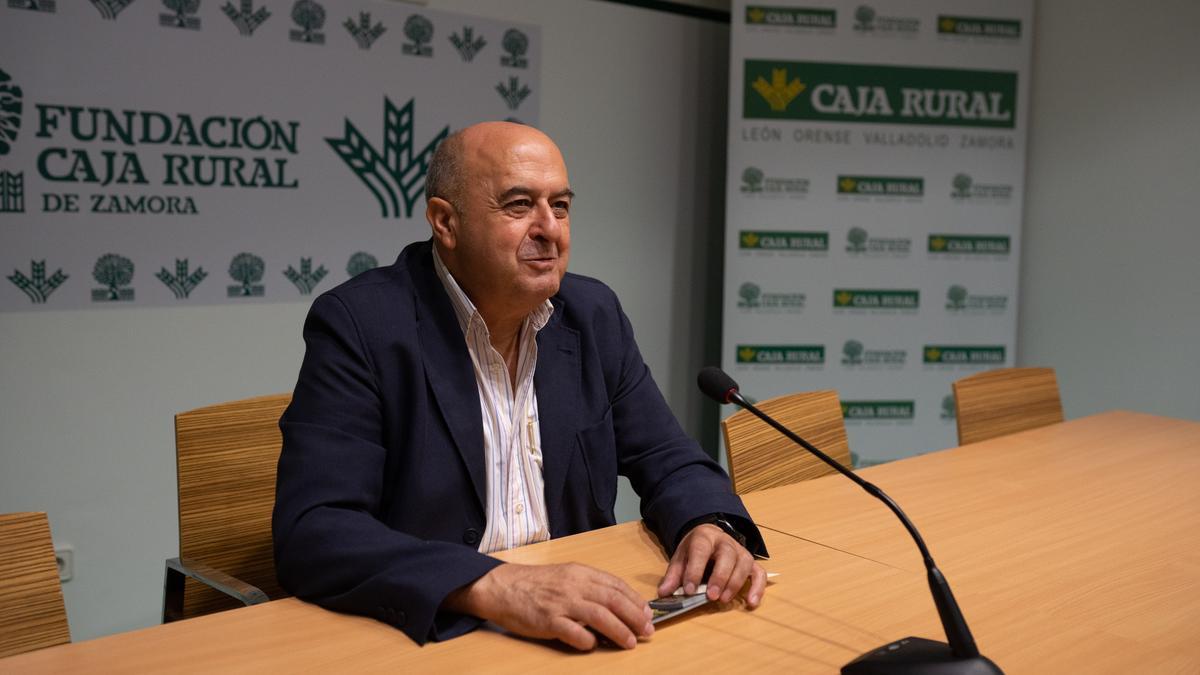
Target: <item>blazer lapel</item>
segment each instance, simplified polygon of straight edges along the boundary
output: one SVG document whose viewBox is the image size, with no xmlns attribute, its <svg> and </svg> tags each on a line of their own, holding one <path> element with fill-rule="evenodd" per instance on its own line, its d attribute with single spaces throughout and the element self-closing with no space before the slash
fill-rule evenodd
<svg viewBox="0 0 1200 675">
<path fill-rule="evenodd" d="M 480 509 L 486 513 L 486 472 L 483 448 L 483 432 L 478 387 L 464 337 L 448 297 L 433 267 L 431 246 L 427 245 L 418 249 L 409 264 L 418 307 L 417 326 L 426 377 L 444 419 L 471 480 Z"/>
<path fill-rule="evenodd" d="M 576 433 L 579 427 L 578 413 L 582 401 L 580 348 L 578 332 L 562 325 L 562 302 L 554 297 L 555 311 L 550 321 L 538 334 L 538 355 L 534 382 L 538 400 L 539 422 L 543 459 L 543 473 L 546 507 L 553 532 L 556 515 L 561 511 L 562 495 L 570 462 L 577 452 Z"/>
</svg>

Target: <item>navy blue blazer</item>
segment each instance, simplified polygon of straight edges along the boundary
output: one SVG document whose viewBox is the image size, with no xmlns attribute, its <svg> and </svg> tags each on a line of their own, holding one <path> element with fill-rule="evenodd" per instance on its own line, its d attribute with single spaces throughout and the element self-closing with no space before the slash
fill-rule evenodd
<svg viewBox="0 0 1200 675">
<path fill-rule="evenodd" d="M 486 573 L 501 562 L 476 550 L 486 523 L 486 481 L 478 390 L 466 344 L 449 299 L 434 270 L 429 240 L 407 246 L 394 265 L 366 272 L 316 298 L 304 326 L 306 352 L 291 403 L 282 418 L 283 448 L 279 462 L 273 528 L 277 578 L 294 595 L 332 609 L 373 616 L 401 629 L 416 642 L 446 639 L 474 629 L 480 620 L 439 609 L 446 595 Z M 752 552 L 764 553 L 761 539 L 724 472 L 680 428 L 640 356 L 628 321 L 612 291 L 597 280 L 567 273 L 553 302 L 554 314 L 537 336 L 538 356 L 535 377 L 543 452 L 545 499 L 552 538 L 613 525 L 618 473 L 627 476 L 640 496 L 642 516 L 670 554 L 687 521 L 715 512 L 730 514 L 749 538 Z"/>
</svg>

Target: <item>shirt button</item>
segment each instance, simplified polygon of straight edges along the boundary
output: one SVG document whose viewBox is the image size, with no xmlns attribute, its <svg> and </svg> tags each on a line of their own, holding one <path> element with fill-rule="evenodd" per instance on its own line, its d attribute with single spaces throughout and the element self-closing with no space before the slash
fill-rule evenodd
<svg viewBox="0 0 1200 675">
<path fill-rule="evenodd" d="M 469 528 L 463 532 L 463 542 L 468 545 L 474 545 L 478 543 L 479 539 L 479 532 L 473 528 Z"/>
<path fill-rule="evenodd" d="M 515 512 L 518 514 L 522 514 L 524 510 L 524 505 L 521 503 L 517 503 L 515 506 Z"/>
</svg>

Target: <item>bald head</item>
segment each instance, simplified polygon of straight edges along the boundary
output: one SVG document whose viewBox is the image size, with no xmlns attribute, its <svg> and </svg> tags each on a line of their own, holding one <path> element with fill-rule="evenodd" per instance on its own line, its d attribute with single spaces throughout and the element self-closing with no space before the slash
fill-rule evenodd
<svg viewBox="0 0 1200 675">
<path fill-rule="evenodd" d="M 439 144 L 430 160 L 425 179 L 425 197 L 427 202 L 432 196 L 444 199 L 457 207 L 461 207 L 463 187 L 471 178 L 468 172 L 467 159 L 470 154 L 488 146 L 505 146 L 523 137 L 537 139 L 554 145 L 553 141 L 541 131 L 523 124 L 503 121 L 489 121 L 466 127 L 451 134 Z"/>
</svg>

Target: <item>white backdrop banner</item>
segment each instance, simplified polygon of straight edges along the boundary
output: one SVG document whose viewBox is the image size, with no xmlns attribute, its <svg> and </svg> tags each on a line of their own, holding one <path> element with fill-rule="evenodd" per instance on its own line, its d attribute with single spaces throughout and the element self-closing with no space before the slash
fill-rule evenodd
<svg viewBox="0 0 1200 675">
<path fill-rule="evenodd" d="M 422 193 L 428 157 L 446 133 L 483 119 L 514 119 L 536 125 L 539 100 L 540 35 L 536 28 L 392 3 L 294 0 L 4 0 L 0 14 L 0 265 L 0 311 L 296 301 L 326 289 L 372 266 L 391 263 L 403 243 L 428 236 Z"/>
<path fill-rule="evenodd" d="M 811 6 L 734 1 L 731 30 L 730 118 L 723 349 L 723 364 L 749 395 L 762 399 L 797 391 L 836 389 L 840 396 L 851 449 L 859 466 L 956 444 L 950 383 L 964 375 L 1015 363 L 1016 309 L 1032 32 L 1032 0 L 916 0 L 871 4 L 834 0 Z"/>
</svg>

